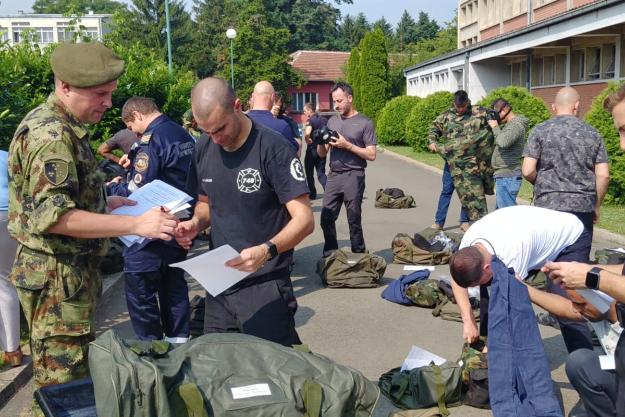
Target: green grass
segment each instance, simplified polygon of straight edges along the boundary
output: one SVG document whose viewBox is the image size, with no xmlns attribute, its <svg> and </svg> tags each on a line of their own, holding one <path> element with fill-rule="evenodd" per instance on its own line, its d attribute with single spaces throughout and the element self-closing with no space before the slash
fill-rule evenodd
<svg viewBox="0 0 625 417">
<path fill-rule="evenodd" d="M 600 221 L 597 226 L 612 232 L 625 235 L 625 206 L 609 205 L 603 205 L 601 209 Z M 416 151 L 408 146 L 384 146 L 385 149 L 410 158 L 428 165 L 442 169 L 444 165 L 444 161 L 438 154 L 420 151 Z M 531 201 L 533 193 L 533 186 L 524 179 L 518 197 L 527 201 Z"/>
</svg>

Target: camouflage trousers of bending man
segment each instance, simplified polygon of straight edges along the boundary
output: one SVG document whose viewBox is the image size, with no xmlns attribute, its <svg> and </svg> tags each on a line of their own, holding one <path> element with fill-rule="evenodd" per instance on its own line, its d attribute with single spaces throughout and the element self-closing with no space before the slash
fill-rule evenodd
<svg viewBox="0 0 625 417">
<path fill-rule="evenodd" d="M 30 335 L 30 345 L 33 363 L 34 391 L 44 386 L 63 383 L 89 376 L 88 361 L 88 344 L 95 336 L 94 319 L 95 305 L 101 293 L 101 280 L 98 268 L 99 258 L 94 259 L 87 255 L 66 256 L 52 255 L 32 250 L 19 245 L 11 274 L 11 279 L 16 287 L 19 299 L 27 321 Z M 43 414 L 37 403 L 33 402 L 33 415 L 37 417 Z"/>
<path fill-rule="evenodd" d="M 450 162 L 449 163 L 452 177 L 454 185 L 462 206 L 466 211 L 470 221 L 474 222 L 485 216 L 488 212 L 487 204 L 485 196 L 494 194 L 494 181 L 491 175 L 487 174 L 484 170 L 476 166 L 459 166 Z"/>
</svg>

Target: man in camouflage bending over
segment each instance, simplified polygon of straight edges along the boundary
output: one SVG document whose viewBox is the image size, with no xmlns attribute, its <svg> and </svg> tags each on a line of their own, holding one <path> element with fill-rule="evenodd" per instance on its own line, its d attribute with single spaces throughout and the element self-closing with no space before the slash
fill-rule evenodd
<svg viewBox="0 0 625 417">
<path fill-rule="evenodd" d="M 61 44 L 51 55 L 50 61 L 55 77 L 55 89 L 45 102 L 30 112 L 21 122 L 10 145 L 9 160 L 9 203 L 8 230 L 19 243 L 11 275 L 29 326 L 35 387 L 67 382 L 88 376 L 87 349 L 95 334 L 94 321 L 95 305 L 101 292 L 99 261 L 108 248 L 106 237 L 134 234 L 151 238 L 170 239 L 177 222 L 174 216 L 154 208 L 138 217 L 108 215 L 107 211 L 131 202 L 125 198 L 105 196 L 103 175 L 97 171 L 97 163 L 89 144 L 87 125 L 99 122 L 104 112 L 112 105 L 111 96 L 124 69 L 124 62 L 110 50 L 100 43 Z M 35 417 L 43 414 L 35 404 L 33 410 Z"/>
<path fill-rule="evenodd" d="M 472 106 L 466 91 L 460 90 L 454 93 L 453 107 L 446 111 L 436 118 L 429 132 L 428 140 L 430 149 L 439 153 L 449 165 L 454 185 L 462 205 L 466 211 L 471 222 L 476 221 L 488 213 L 485 194 L 492 195 L 494 191 L 493 172 L 491 165 L 491 159 L 494 147 L 494 138 L 487 119 L 487 110 L 477 106 Z"/>
</svg>

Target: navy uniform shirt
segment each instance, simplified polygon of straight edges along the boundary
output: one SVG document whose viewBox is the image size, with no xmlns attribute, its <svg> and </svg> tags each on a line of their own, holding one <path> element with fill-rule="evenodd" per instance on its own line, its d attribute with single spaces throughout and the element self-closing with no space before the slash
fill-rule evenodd
<svg viewBox="0 0 625 417">
<path fill-rule="evenodd" d="M 290 145 L 294 147 L 296 151 L 299 149 L 299 145 L 293 135 L 293 131 L 287 122 L 281 119 L 275 118 L 270 111 L 258 110 L 250 110 L 247 114 L 254 122 L 274 130 L 282 135 L 287 140 Z"/>
<path fill-rule="evenodd" d="M 215 248 L 228 244 L 238 251 L 261 244 L 271 239 L 282 230 L 291 218 L 285 204 L 308 192 L 303 167 L 292 147 L 286 146 L 278 133 L 252 121 L 252 129 L 244 144 L 234 152 L 225 151 L 222 147 L 212 142 L 207 135 L 202 135 L 197 141 L 192 170 L 198 194 L 207 196 L 209 200 L 212 244 Z M 289 250 L 268 261 L 265 265 L 250 277 L 262 275 L 278 269 L 289 267 L 293 250 Z"/>
</svg>

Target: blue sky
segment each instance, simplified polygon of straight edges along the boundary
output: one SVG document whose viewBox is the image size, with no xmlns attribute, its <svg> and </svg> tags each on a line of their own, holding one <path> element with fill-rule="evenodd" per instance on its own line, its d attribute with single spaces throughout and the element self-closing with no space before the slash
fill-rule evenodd
<svg viewBox="0 0 625 417">
<path fill-rule="evenodd" d="M 421 10 L 426 12 L 440 24 L 451 19 L 453 16 L 458 4 L 457 0 L 374 0 L 353 0 L 353 5 L 340 5 L 339 8 L 343 15 L 348 14 L 355 15 L 362 11 L 370 22 L 372 22 L 384 16 L 394 27 L 405 9 L 415 18 Z M 19 10 L 26 12 L 31 12 L 34 0 L 0 0 L 0 15 L 5 14 L 15 14 Z M 192 3 L 191 0 L 185 0 L 189 10 Z"/>
</svg>

